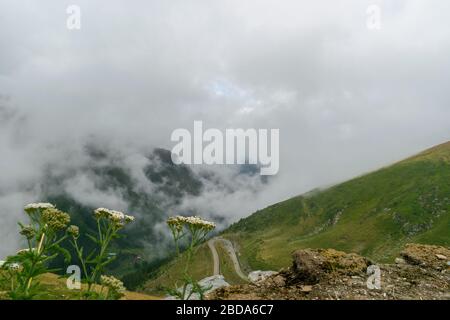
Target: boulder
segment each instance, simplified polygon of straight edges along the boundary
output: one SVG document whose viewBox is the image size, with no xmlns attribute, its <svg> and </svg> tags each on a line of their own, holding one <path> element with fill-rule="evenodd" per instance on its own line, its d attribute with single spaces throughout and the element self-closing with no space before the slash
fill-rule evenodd
<svg viewBox="0 0 450 320">
<path fill-rule="evenodd" d="M 354 275 L 364 273 L 369 265 L 371 264 L 369 260 L 363 257 L 353 253 L 347 253 L 331 249 L 304 249 L 293 252 L 293 264 L 292 271 L 294 275 L 294 281 L 301 281 L 308 284 L 314 284 L 320 281 L 321 278 L 332 273 L 337 272 L 349 275 Z"/>
</svg>

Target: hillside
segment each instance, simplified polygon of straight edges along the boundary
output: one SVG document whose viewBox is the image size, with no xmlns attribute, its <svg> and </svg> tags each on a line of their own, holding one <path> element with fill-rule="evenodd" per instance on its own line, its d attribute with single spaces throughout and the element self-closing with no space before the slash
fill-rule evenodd
<svg viewBox="0 0 450 320">
<path fill-rule="evenodd" d="M 417 155 L 390 166 L 327 189 L 308 193 L 271 206 L 255 213 L 231 226 L 220 235 L 224 238 L 231 240 L 239 253 L 240 264 L 245 273 L 254 270 L 277 270 L 291 265 L 291 253 L 295 250 L 305 248 L 332 248 L 348 252 L 355 252 L 381 262 L 392 262 L 405 244 L 409 242 L 450 246 L 450 141 L 425 151 Z M 169 267 L 157 278 L 146 283 L 145 287 L 150 293 L 154 284 L 161 283 L 161 279 L 176 278 L 176 268 Z M 212 258 L 209 252 L 209 259 L 201 258 L 202 269 L 209 271 L 202 275 L 195 272 L 197 278 L 212 275 Z"/>
<path fill-rule="evenodd" d="M 224 236 L 234 240 L 241 249 L 242 259 L 253 269 L 275 269 L 288 265 L 291 251 L 301 248 L 332 248 L 350 252 L 356 252 L 380 261 L 388 261 L 394 257 L 405 243 L 410 242 L 450 245 L 450 141 L 393 165 L 338 185 L 325 190 L 296 197 L 261 210 L 233 225 L 224 232 Z"/>
</svg>

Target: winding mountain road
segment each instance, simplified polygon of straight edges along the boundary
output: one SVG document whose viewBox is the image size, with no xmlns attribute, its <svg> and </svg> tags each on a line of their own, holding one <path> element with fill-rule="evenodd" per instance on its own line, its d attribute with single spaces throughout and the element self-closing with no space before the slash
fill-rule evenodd
<svg viewBox="0 0 450 320">
<path fill-rule="evenodd" d="M 214 266 L 214 275 L 220 275 L 220 262 L 218 253 L 214 243 L 219 242 L 222 243 L 234 266 L 235 271 L 238 276 L 244 280 L 248 282 L 248 277 L 242 272 L 236 252 L 230 240 L 218 237 L 209 240 L 208 245 L 212 253 Z"/>
<path fill-rule="evenodd" d="M 212 239 L 207 242 L 207 243 L 212 253 L 213 259 L 214 268 L 213 275 L 219 275 L 220 273 L 220 268 L 218 252 L 217 251 L 214 244 L 216 240 L 214 239 Z"/>
</svg>

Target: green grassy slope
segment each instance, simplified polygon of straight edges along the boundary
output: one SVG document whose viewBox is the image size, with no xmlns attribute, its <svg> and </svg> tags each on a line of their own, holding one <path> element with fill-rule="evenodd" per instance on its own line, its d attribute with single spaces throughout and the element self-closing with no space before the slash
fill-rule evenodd
<svg viewBox="0 0 450 320">
<path fill-rule="evenodd" d="M 149 294 L 163 295 L 167 294 L 167 288 L 173 288 L 174 284 L 181 286 L 182 284 L 183 272 L 186 260 L 184 256 L 174 259 L 165 265 L 138 289 Z M 213 275 L 214 270 L 213 259 L 211 251 L 206 243 L 203 243 L 198 249 L 190 268 L 190 275 L 197 281 Z M 220 243 L 216 243 L 216 248 L 219 256 L 220 272 L 225 278 L 228 283 L 233 284 L 241 284 L 245 282 L 236 274 L 232 261 L 225 249 Z"/>
<path fill-rule="evenodd" d="M 173 289 L 176 284 L 179 288 L 182 284 L 182 282 L 186 260 L 184 255 L 174 259 L 160 268 L 157 273 L 153 275 L 153 277 L 143 284 L 139 289 L 147 293 L 162 295 L 167 294 L 167 289 Z M 189 270 L 189 275 L 197 281 L 213 274 L 213 260 L 211 252 L 206 243 L 204 243 L 199 247 L 191 264 Z"/>
<path fill-rule="evenodd" d="M 410 242 L 450 245 L 450 142 L 428 150 L 394 165 L 316 193 L 296 197 L 257 212 L 233 225 L 223 235 L 240 244 L 243 258 L 253 269 L 274 269 L 289 265 L 292 250 L 309 247 L 313 248 L 324 247 L 359 253 L 380 261 L 387 261 L 393 258 L 405 243 Z"/>
</svg>

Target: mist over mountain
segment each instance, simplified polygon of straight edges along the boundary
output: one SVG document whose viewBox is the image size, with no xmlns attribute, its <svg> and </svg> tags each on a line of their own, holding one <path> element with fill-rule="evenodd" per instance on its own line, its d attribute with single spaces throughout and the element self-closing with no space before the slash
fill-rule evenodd
<svg viewBox="0 0 450 320">
<path fill-rule="evenodd" d="M 257 198 L 259 193 L 268 186 L 268 179 L 260 177 L 258 167 L 251 165 L 229 166 L 221 168 L 179 165 L 172 164 L 170 150 L 158 148 L 144 148 L 140 150 L 99 140 L 95 137 L 91 137 L 90 142 L 83 144 L 47 144 L 39 150 L 27 150 L 29 155 L 23 157 L 23 169 L 34 168 L 35 172 L 22 171 L 23 179 L 15 172 L 10 172 L 11 176 L 8 184 L 8 172 L 4 173 L 0 192 L 2 216 L 1 236 L 4 241 L 0 249 L 0 255 L 5 256 L 12 253 L 23 245 L 18 241 L 17 230 L 17 221 L 26 221 L 26 217 L 23 213 L 23 205 L 35 201 L 48 201 L 71 214 L 73 223 L 90 231 L 95 230 L 95 221 L 91 218 L 94 208 L 105 207 L 131 213 L 137 217 L 138 223 L 128 229 L 126 238 L 119 240 L 118 249 L 128 248 L 138 256 L 150 258 L 165 256 L 168 237 L 168 230 L 165 225 L 165 220 L 170 215 L 183 214 L 196 214 L 218 222 L 219 229 L 225 227 L 249 210 L 253 206 L 249 200 Z M 4 108 L 4 120 L 13 121 Z M 249 203 L 249 208 L 241 203 L 238 207 L 239 199 Z"/>
</svg>

